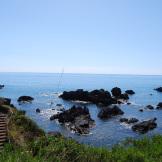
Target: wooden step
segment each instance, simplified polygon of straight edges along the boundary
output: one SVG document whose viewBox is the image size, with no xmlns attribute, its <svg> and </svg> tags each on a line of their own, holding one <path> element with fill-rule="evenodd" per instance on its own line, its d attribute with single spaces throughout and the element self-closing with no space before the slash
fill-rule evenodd
<svg viewBox="0 0 162 162">
<path fill-rule="evenodd" d="M 0 132 L 0 136 L 6 136 L 8 134 L 6 132 L 2 132 L 1 134 Z"/>
<path fill-rule="evenodd" d="M 0 139 L 7 139 L 7 136 L 5 135 L 1 136 L 0 135 Z"/>
<path fill-rule="evenodd" d="M 4 139 L 0 139 L 0 144 L 2 142 L 6 142 L 6 138 Z"/>
</svg>

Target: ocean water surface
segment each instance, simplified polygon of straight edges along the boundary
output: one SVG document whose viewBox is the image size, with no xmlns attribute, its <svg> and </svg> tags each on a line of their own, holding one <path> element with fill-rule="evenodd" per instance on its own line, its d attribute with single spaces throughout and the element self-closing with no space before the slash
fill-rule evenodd
<svg viewBox="0 0 162 162">
<path fill-rule="evenodd" d="M 145 106 L 150 104 L 156 106 L 158 102 L 162 102 L 162 93 L 158 93 L 152 89 L 162 86 L 162 76 L 153 76 L 131 75 L 105 75 L 83 74 L 63 74 L 62 78 L 59 74 L 33 73 L 0 73 L 0 84 L 4 84 L 5 88 L 0 91 L 0 96 L 5 97 L 11 98 L 13 103 L 18 109 L 25 110 L 28 116 L 34 120 L 37 124 L 47 132 L 52 131 L 60 131 L 63 135 L 67 137 L 71 137 L 81 143 L 85 143 L 90 145 L 99 146 L 111 147 L 113 145 L 121 142 L 125 139 L 129 137 L 138 138 L 145 136 L 151 136 L 155 134 L 162 134 L 162 110 L 144 110 L 144 112 L 139 112 L 139 109 L 144 108 Z M 91 116 L 96 122 L 96 127 L 92 129 L 90 135 L 83 136 L 75 134 L 71 132 L 64 127 L 53 121 L 48 120 L 53 114 L 52 108 L 50 103 L 53 102 L 53 107 L 57 104 L 63 104 L 66 110 L 77 103 L 61 100 L 63 99 L 58 98 L 58 94 L 62 93 L 64 90 L 68 91 L 72 90 L 81 89 L 88 90 L 101 89 L 101 88 L 109 91 L 116 86 L 121 88 L 123 92 L 128 89 L 133 89 L 136 93 L 135 95 L 131 96 L 129 101 L 133 104 L 131 105 L 121 105 L 120 108 L 124 111 L 124 115 L 114 117 L 108 120 L 102 120 L 97 117 L 100 108 L 92 104 L 88 104 L 87 106 L 89 109 Z M 156 117 L 157 121 L 158 127 L 144 135 L 141 135 L 132 131 L 130 126 L 122 124 L 118 121 L 122 117 L 134 117 L 140 120 L 145 120 Z M 17 102 L 18 97 L 23 95 L 27 95 L 32 96 L 36 99 L 31 104 L 27 104 L 19 105 Z M 40 115 L 34 111 L 38 108 L 42 109 Z"/>
</svg>

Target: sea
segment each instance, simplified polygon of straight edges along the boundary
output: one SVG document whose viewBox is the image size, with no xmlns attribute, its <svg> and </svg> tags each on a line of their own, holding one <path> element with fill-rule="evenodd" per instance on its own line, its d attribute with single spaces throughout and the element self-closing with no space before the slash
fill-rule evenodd
<svg viewBox="0 0 162 162">
<path fill-rule="evenodd" d="M 127 138 L 132 138 L 137 139 L 142 138 L 146 136 L 150 137 L 156 134 L 162 134 L 162 110 L 144 110 L 144 112 L 140 112 L 139 109 L 145 108 L 145 106 L 150 105 L 156 106 L 159 102 L 162 102 L 162 93 L 157 92 L 153 89 L 162 86 L 162 76 L 140 75 L 116 75 L 94 74 L 71 74 L 49 73 L 0 73 L 0 84 L 4 84 L 5 88 L 0 90 L 0 96 L 3 97 L 11 98 L 13 103 L 18 109 L 26 111 L 26 115 L 32 119 L 43 129 L 47 132 L 58 131 L 62 133 L 66 137 L 72 138 L 81 143 L 101 147 L 111 147 L 117 144 L 123 143 Z M 114 87 L 120 87 L 124 93 L 124 91 L 130 89 L 134 90 L 136 94 L 131 96 L 129 102 L 133 103 L 130 105 L 124 104 L 119 107 L 124 111 L 124 115 L 120 116 L 117 116 L 107 120 L 102 120 L 97 117 L 97 115 L 101 109 L 94 104 L 78 103 L 79 102 L 65 101 L 57 97 L 64 91 L 69 91 L 73 90 L 82 89 L 90 91 L 96 89 L 104 89 L 110 91 Z M 65 109 L 69 109 L 74 105 L 86 105 L 90 111 L 91 117 L 95 120 L 96 126 L 89 131 L 92 132 L 88 135 L 79 135 L 73 132 L 70 132 L 67 128 L 55 121 L 50 121 L 50 117 L 54 114 L 52 108 L 58 104 L 62 104 Z M 157 128 L 145 134 L 141 134 L 132 131 L 131 127 L 132 125 L 123 124 L 119 122 L 121 117 L 131 118 L 134 117 L 141 121 L 146 120 L 157 117 Z M 18 97 L 23 95 L 33 96 L 35 100 L 31 103 L 28 103 L 19 105 L 17 102 Z M 41 109 L 41 113 L 36 113 L 37 108 Z"/>
</svg>

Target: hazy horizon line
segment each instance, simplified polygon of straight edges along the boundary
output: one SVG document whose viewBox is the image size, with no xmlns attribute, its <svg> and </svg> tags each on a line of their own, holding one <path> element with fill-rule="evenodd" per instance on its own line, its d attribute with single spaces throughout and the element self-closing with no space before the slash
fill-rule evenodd
<svg viewBox="0 0 162 162">
<path fill-rule="evenodd" d="M 94 72 L 91 73 L 87 72 L 89 73 L 81 72 L 76 73 L 78 72 L 64 72 L 64 74 L 73 74 L 88 75 L 126 75 L 141 76 L 162 76 L 162 74 L 140 74 L 136 73 L 138 74 L 132 73 L 133 74 L 127 73 L 92 73 Z M 24 71 L 26 72 L 21 71 L 23 72 L 19 71 L 0 71 L 0 73 L 25 73 L 40 74 L 60 74 L 63 72 L 32 72 L 28 71 L 30 72 Z"/>
</svg>

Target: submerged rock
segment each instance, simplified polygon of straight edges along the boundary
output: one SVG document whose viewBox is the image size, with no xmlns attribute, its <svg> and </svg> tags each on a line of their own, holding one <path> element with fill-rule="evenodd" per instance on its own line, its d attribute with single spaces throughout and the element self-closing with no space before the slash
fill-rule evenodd
<svg viewBox="0 0 162 162">
<path fill-rule="evenodd" d="M 138 119 L 134 118 L 128 118 L 130 119 L 126 118 L 122 118 L 121 117 L 120 122 L 124 123 L 122 122 L 129 124 L 135 123 L 139 121 Z"/>
<path fill-rule="evenodd" d="M 80 134 L 88 134 L 90 131 L 90 127 L 91 129 L 94 125 L 95 121 L 91 119 L 89 111 L 87 107 L 79 107 L 73 106 L 71 109 L 63 111 L 64 112 L 51 116 L 50 120 L 55 120 L 56 118 L 59 122 L 60 123 L 64 124 L 66 126 L 71 130 L 76 132 Z"/>
<path fill-rule="evenodd" d="M 136 93 L 132 90 L 127 90 L 124 92 L 130 95 L 132 95 Z"/>
<path fill-rule="evenodd" d="M 100 110 L 100 111 L 98 115 L 99 118 L 104 119 L 111 118 L 113 116 L 119 115 L 123 115 L 124 113 L 119 107 L 115 105 L 110 105 L 112 106 L 104 107 Z"/>
<path fill-rule="evenodd" d="M 157 87 L 159 88 L 153 89 L 156 90 L 158 92 L 162 92 L 162 87 Z"/>
<path fill-rule="evenodd" d="M 0 105 L 10 105 L 11 103 L 11 99 L 7 98 L 0 97 Z"/>
<path fill-rule="evenodd" d="M 153 129 L 157 127 L 156 119 L 157 120 L 156 118 L 153 119 L 145 121 L 139 123 L 134 125 L 133 127 L 132 125 L 132 130 L 140 133 L 144 133 L 143 134 L 148 132 L 148 131 Z"/>
<path fill-rule="evenodd" d="M 33 97 L 27 96 L 22 96 L 20 97 L 19 97 L 17 101 L 19 102 L 23 102 L 21 103 L 26 102 L 31 102 L 35 99 Z"/>
</svg>

